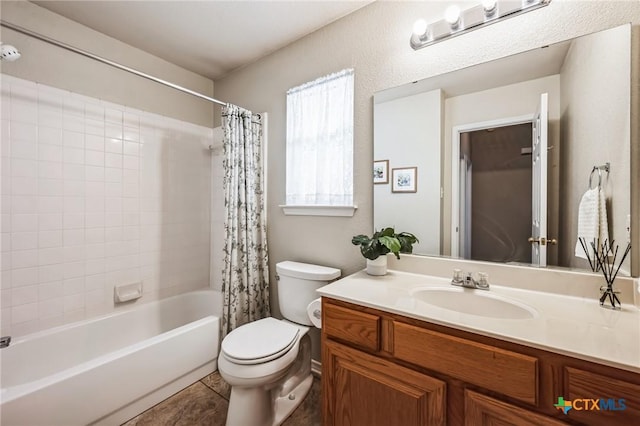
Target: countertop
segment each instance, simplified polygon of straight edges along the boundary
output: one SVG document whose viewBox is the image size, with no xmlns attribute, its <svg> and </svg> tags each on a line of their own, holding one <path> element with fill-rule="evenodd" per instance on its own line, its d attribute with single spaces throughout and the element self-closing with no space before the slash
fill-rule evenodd
<svg viewBox="0 0 640 426">
<path fill-rule="evenodd" d="M 480 292 L 521 303 L 535 310 L 534 318 L 522 319 L 500 319 L 462 313 L 438 307 L 419 300 L 412 296 L 412 292 L 421 288 L 458 288 L 450 285 L 450 279 L 398 271 L 390 270 L 383 276 L 371 276 L 362 271 L 341 279 L 319 289 L 318 293 L 323 296 L 385 311 L 486 336 L 492 337 L 627 370 L 640 373 L 640 311 L 635 305 L 623 304 L 621 311 L 601 308 L 597 299 L 593 299 L 493 285 L 489 291 L 465 289 L 465 291 Z"/>
</svg>

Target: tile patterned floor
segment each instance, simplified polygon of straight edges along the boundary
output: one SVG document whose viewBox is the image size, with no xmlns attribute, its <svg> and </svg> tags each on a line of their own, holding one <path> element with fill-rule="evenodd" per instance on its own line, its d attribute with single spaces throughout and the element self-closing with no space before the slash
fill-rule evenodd
<svg viewBox="0 0 640 426">
<path fill-rule="evenodd" d="M 230 391 L 230 387 L 216 371 L 165 400 L 122 425 L 129 426 L 225 426 Z M 312 388 L 303 402 L 281 426 L 321 426 L 320 402 L 321 390 L 319 378 L 314 378 Z M 241 426 L 254 426 L 252 425 L 237 425 Z"/>
</svg>

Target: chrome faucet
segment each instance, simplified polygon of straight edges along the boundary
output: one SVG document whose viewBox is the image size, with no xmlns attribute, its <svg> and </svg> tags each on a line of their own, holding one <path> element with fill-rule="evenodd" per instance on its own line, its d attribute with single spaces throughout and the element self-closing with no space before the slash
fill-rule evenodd
<svg viewBox="0 0 640 426">
<path fill-rule="evenodd" d="M 4 337 L 0 337 L 0 349 L 3 348 L 5 348 L 9 346 L 11 341 L 11 336 L 2 336 Z"/>
<path fill-rule="evenodd" d="M 488 274 L 481 272 L 478 273 L 478 280 L 474 279 L 473 274 L 469 271 L 463 279 L 463 275 L 462 270 L 458 269 L 454 269 L 454 274 L 451 283 L 452 285 L 459 286 L 466 288 L 486 290 L 489 290 L 490 286 L 488 280 Z"/>
</svg>

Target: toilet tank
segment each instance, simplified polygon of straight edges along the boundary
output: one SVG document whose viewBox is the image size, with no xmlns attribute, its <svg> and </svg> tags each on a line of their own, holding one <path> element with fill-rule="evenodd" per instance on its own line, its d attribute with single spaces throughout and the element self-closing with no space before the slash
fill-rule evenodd
<svg viewBox="0 0 640 426">
<path fill-rule="evenodd" d="M 304 325 L 312 325 L 306 310 L 308 304 L 318 297 L 316 290 L 332 281 L 340 276 L 341 271 L 338 269 L 316 265 L 290 261 L 284 261 L 276 264 L 276 270 L 278 278 L 278 299 L 281 313 L 285 319 Z"/>
</svg>

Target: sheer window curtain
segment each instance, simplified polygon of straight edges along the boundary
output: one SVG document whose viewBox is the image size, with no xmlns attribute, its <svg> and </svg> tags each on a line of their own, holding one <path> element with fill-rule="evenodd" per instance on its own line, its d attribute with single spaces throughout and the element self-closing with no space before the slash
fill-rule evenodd
<svg viewBox="0 0 640 426">
<path fill-rule="evenodd" d="M 348 69 L 321 78 L 289 90 L 287 94 L 286 205 L 323 205 L 344 206 L 353 205 L 353 114 L 354 92 L 354 69 Z"/>
<path fill-rule="evenodd" d="M 260 115 L 233 105 L 227 105 L 222 112 L 224 163 L 225 222 L 224 265 L 222 281 L 223 301 L 222 330 L 223 336 L 241 325 L 270 315 L 269 294 L 269 277 L 263 166 L 263 123 Z"/>
</svg>

